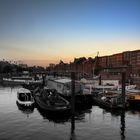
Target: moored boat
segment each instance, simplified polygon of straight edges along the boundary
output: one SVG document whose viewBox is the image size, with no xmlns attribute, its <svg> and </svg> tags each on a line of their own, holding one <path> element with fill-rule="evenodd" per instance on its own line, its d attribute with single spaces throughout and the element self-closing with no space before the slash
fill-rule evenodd
<svg viewBox="0 0 140 140">
<path fill-rule="evenodd" d="M 113 109 L 122 109 L 123 107 L 121 100 L 121 99 L 120 95 L 119 95 L 115 93 L 98 93 L 93 95 L 93 99 L 94 103 L 95 103 L 100 106 L 104 108 Z"/>
<path fill-rule="evenodd" d="M 33 77 L 25 76 L 20 76 L 16 77 L 4 78 L 3 79 L 2 81 L 4 85 L 17 85 L 30 84 L 38 84 L 42 83 L 42 80 L 34 80 L 34 78 Z"/>
<path fill-rule="evenodd" d="M 27 89 L 24 88 L 20 88 L 17 93 L 17 103 L 23 106 L 30 107 L 35 104 L 33 103 L 35 102 L 31 92 Z"/>
<path fill-rule="evenodd" d="M 57 77 L 53 78 L 48 78 L 47 81 L 47 86 L 52 89 L 56 89 L 56 91 L 60 94 L 64 96 L 71 96 L 71 79 L 66 77 L 62 78 L 63 77 Z M 75 81 L 75 93 L 78 94 L 79 94 L 81 90 L 81 86 L 79 82 L 77 81 Z"/>
<path fill-rule="evenodd" d="M 39 108 L 45 110 L 43 111 L 48 111 L 54 113 L 58 113 L 70 111 L 71 107 L 69 102 L 58 94 L 56 91 L 57 90 L 51 89 L 45 87 L 40 89 L 39 88 L 34 91 L 33 94 L 36 102 Z"/>
</svg>

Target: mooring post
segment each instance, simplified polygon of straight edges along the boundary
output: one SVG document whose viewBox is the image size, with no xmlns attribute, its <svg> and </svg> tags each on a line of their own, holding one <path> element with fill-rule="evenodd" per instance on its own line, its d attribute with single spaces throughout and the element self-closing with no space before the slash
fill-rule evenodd
<svg viewBox="0 0 140 140">
<path fill-rule="evenodd" d="M 71 100 L 72 114 L 72 130 L 76 129 L 75 128 L 75 123 L 73 118 L 75 114 L 75 72 L 72 72 L 71 75 L 71 87 L 72 85 L 71 90 Z"/>
<path fill-rule="evenodd" d="M 42 81 L 43 88 L 45 85 L 45 80 L 46 76 L 43 74 L 42 73 L 42 77 L 43 83 Z"/>
<path fill-rule="evenodd" d="M 126 73 L 124 72 L 122 72 L 122 92 L 121 90 L 122 98 L 122 105 L 124 109 L 125 107 L 125 85 L 126 77 Z"/>
</svg>

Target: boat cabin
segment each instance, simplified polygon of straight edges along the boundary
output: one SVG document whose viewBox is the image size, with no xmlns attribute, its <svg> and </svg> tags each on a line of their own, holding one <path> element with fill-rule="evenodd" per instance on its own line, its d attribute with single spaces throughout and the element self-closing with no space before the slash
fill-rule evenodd
<svg viewBox="0 0 140 140">
<path fill-rule="evenodd" d="M 22 88 L 18 90 L 20 91 L 17 92 L 17 101 L 19 104 L 26 105 L 28 106 L 33 104 L 34 102 L 34 101 L 33 97 L 31 93 L 28 89 Z"/>
<path fill-rule="evenodd" d="M 54 79 L 48 79 L 47 84 L 48 87 L 54 89 L 56 89 L 58 93 L 65 95 L 70 95 L 71 93 L 71 79 L 67 78 L 58 78 Z M 80 84 L 80 83 L 75 82 L 75 91 L 76 93 L 80 92 L 81 89 Z"/>
</svg>

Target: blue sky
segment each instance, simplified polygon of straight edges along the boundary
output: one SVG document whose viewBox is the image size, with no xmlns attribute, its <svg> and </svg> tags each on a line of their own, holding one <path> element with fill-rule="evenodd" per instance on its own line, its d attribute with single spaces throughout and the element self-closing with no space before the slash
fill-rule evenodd
<svg viewBox="0 0 140 140">
<path fill-rule="evenodd" d="M 74 57 L 79 57 L 86 56 L 84 57 L 92 56 L 94 57 L 99 50 L 100 55 L 107 55 L 124 51 L 131 50 L 140 49 L 140 0 L 0 0 L 0 59 L 9 59 L 22 60 L 30 64 L 35 64 L 39 63 L 42 65 L 46 65 L 50 62 L 58 63 L 60 59 L 62 59 L 67 62 L 72 61 Z"/>
</svg>

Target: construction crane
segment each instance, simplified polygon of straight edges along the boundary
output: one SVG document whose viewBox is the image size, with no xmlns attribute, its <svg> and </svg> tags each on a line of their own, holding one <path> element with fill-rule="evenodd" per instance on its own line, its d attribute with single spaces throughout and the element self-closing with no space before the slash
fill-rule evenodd
<svg viewBox="0 0 140 140">
<path fill-rule="evenodd" d="M 93 77 L 94 79 L 97 78 L 99 77 L 96 75 L 95 76 L 95 71 L 97 68 L 97 66 L 99 53 L 98 51 L 97 54 L 95 58 L 93 70 Z"/>
</svg>

